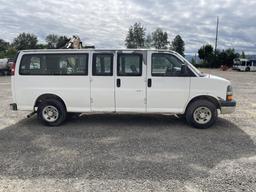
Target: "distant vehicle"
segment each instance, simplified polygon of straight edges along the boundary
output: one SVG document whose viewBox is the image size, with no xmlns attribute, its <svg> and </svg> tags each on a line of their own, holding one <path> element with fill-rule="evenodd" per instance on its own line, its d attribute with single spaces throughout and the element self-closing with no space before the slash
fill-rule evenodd
<svg viewBox="0 0 256 192">
<path fill-rule="evenodd" d="M 8 58 L 3 58 L 5 59 L 0 59 L 0 74 L 5 75 L 9 74 L 10 70 L 9 66 L 8 65 Z"/>
<path fill-rule="evenodd" d="M 233 67 L 234 70 L 245 71 L 256 71 L 256 60 L 251 60 L 247 59 L 237 58 L 238 59 L 234 59 L 233 64 L 234 62 Z"/>
<path fill-rule="evenodd" d="M 7 66 L 9 69 L 9 74 L 11 74 L 12 65 L 14 65 L 14 60 L 15 59 L 12 58 L 8 59 Z"/>
<path fill-rule="evenodd" d="M 66 118 L 68 113 L 126 113 L 149 114 L 177 114 L 185 117 L 188 123 L 193 126 L 199 128 L 207 128 L 213 125 L 217 118 L 218 113 L 225 114 L 231 113 L 235 111 L 236 102 L 233 98 L 233 94 L 231 82 L 223 78 L 207 74 L 203 74 L 178 53 L 172 51 L 162 50 L 134 49 L 78 49 L 74 50 L 64 49 L 60 50 L 33 50 L 21 51 L 17 57 L 16 63 L 12 69 L 12 88 L 13 102 L 11 105 L 12 110 L 23 110 L 31 111 L 30 116 L 36 112 L 40 121 L 49 126 L 56 126 L 61 124 Z"/>
</svg>

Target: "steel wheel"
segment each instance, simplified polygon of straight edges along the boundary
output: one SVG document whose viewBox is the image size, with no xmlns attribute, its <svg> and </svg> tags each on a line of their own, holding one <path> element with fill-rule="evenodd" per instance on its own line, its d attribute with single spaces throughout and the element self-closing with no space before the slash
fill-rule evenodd
<svg viewBox="0 0 256 192">
<path fill-rule="evenodd" d="M 45 121 L 50 122 L 55 122 L 59 117 L 59 112 L 57 108 L 53 106 L 49 105 L 48 105 L 44 107 L 42 111 L 42 117 L 43 117 Z"/>
<path fill-rule="evenodd" d="M 193 116 L 194 119 L 197 123 L 202 124 L 206 124 L 210 121 L 212 117 L 212 113 L 210 109 L 206 107 L 199 107 L 194 111 Z"/>
</svg>

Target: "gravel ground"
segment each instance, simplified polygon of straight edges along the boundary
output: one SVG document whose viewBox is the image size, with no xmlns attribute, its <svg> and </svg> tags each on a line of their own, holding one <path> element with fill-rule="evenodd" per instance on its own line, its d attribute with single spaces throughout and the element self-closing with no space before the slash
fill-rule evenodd
<svg viewBox="0 0 256 192">
<path fill-rule="evenodd" d="M 214 191 L 256 191 L 256 73 L 248 73 L 229 71 L 225 72 L 217 70 L 203 70 L 206 72 L 218 75 L 233 81 L 235 96 L 238 102 L 237 110 L 234 114 L 221 116 L 215 126 L 206 130 L 193 129 L 177 118 L 168 116 L 102 115 L 91 115 L 73 119 L 61 127 L 54 128 L 44 127 L 37 122 L 36 117 L 25 119 L 26 112 L 11 112 L 8 105 L 11 101 L 10 86 L 10 77 L 0 77 L 0 191 L 22 191 L 26 192 L 47 191 L 133 191 Z"/>
</svg>

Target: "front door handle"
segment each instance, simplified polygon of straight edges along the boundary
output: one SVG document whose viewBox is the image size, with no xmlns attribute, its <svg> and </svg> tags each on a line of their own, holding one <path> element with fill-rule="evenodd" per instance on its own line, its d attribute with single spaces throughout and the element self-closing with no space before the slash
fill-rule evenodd
<svg viewBox="0 0 256 192">
<path fill-rule="evenodd" d="M 121 79 L 118 78 L 116 82 L 117 87 L 120 87 L 121 85 Z"/>
<path fill-rule="evenodd" d="M 148 87 L 152 87 L 152 79 L 148 79 Z"/>
</svg>

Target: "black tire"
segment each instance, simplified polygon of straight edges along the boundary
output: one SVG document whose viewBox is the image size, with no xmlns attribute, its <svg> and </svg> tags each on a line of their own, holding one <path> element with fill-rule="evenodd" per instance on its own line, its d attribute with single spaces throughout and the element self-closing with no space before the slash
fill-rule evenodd
<svg viewBox="0 0 256 192">
<path fill-rule="evenodd" d="M 60 125 L 66 120 L 67 114 L 65 106 L 59 101 L 55 99 L 49 99 L 39 104 L 37 112 L 38 119 L 45 125 L 50 126 L 58 126 Z M 54 117 L 56 117 L 57 118 L 53 121 L 46 120 L 45 115 L 45 110 L 48 110 L 45 108 L 48 108 L 51 107 L 57 111 L 58 115 Z"/>
<path fill-rule="evenodd" d="M 201 99 L 195 101 L 190 104 L 189 105 L 186 111 L 186 119 L 189 124 L 196 128 L 203 129 L 205 129 L 210 127 L 216 122 L 218 115 L 217 108 L 215 104 L 207 100 Z M 205 113 L 208 115 L 208 119 L 209 120 L 205 120 L 206 118 L 202 118 L 197 116 L 198 112 L 200 115 L 200 109 L 208 112 Z M 200 124 L 199 121 L 201 121 L 202 122 Z M 205 121 L 205 123 L 203 122 L 202 121 Z"/>
<path fill-rule="evenodd" d="M 250 71 L 250 68 L 248 66 L 245 71 L 248 72 Z"/>
</svg>

